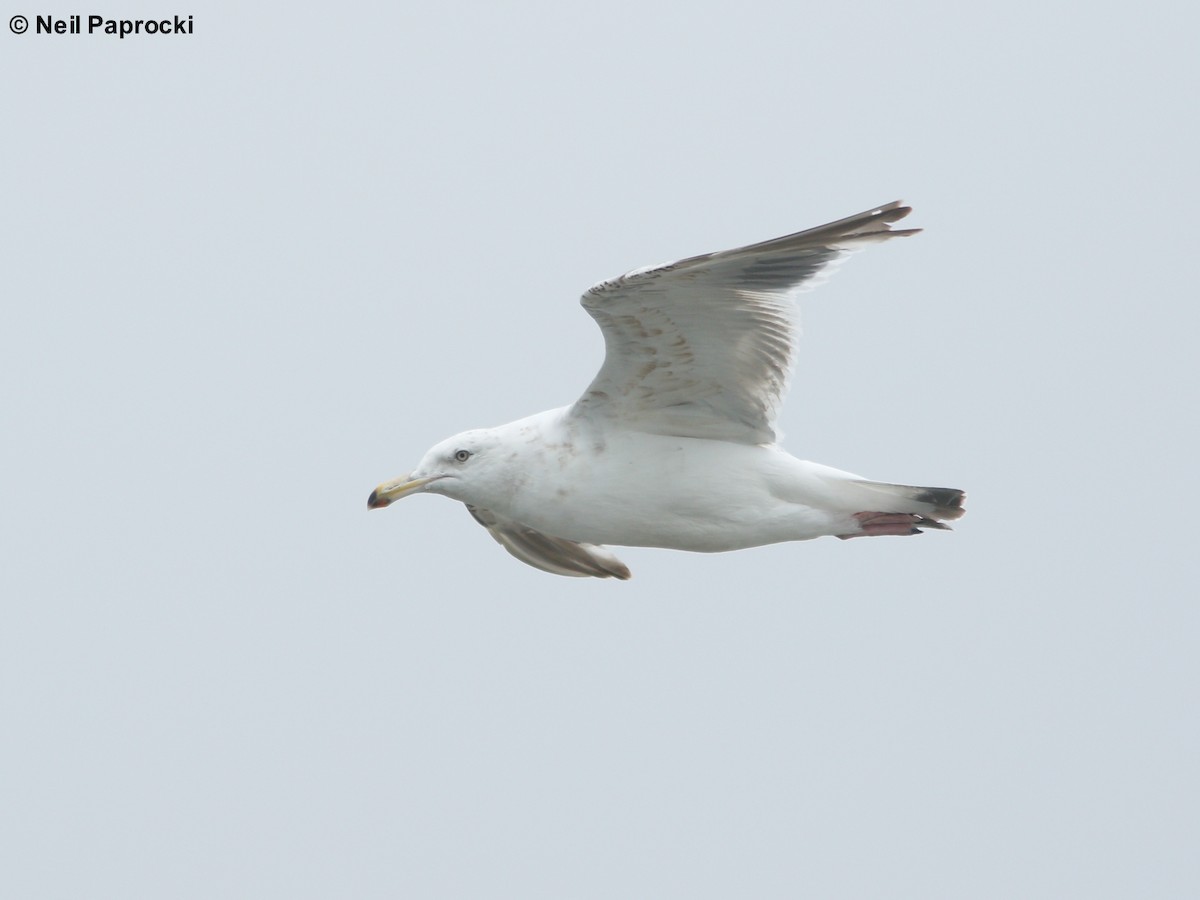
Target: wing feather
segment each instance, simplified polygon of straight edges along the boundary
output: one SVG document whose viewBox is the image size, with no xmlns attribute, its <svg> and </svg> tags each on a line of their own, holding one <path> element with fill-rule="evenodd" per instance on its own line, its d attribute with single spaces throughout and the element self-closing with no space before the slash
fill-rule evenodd
<svg viewBox="0 0 1200 900">
<path fill-rule="evenodd" d="M 795 295 L 818 284 L 843 257 L 869 243 L 914 234 L 920 229 L 892 230 L 890 226 L 912 210 L 898 201 L 815 228 L 741 248 L 693 257 L 662 266 L 640 269 L 591 288 L 582 298 L 582 305 L 599 324 L 606 342 L 606 358 L 597 377 L 571 410 L 577 416 L 604 417 L 630 430 L 758 444 L 775 442 L 775 422 L 786 392 L 795 354 Z"/>
<path fill-rule="evenodd" d="M 630 570 L 605 547 L 553 537 L 540 532 L 486 509 L 466 504 L 468 510 L 474 519 L 486 528 L 493 538 L 517 559 L 531 566 L 553 574 L 577 577 L 615 578 L 625 580 L 631 577 Z"/>
</svg>

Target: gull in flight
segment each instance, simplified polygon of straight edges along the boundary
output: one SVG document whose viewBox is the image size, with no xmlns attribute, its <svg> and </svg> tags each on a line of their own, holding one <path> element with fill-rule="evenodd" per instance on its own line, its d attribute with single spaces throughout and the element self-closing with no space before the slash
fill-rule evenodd
<svg viewBox="0 0 1200 900">
<path fill-rule="evenodd" d="M 793 457 L 776 443 L 776 425 L 796 351 L 795 295 L 816 285 L 843 257 L 872 243 L 919 232 L 890 227 L 912 211 L 897 201 L 825 225 L 753 245 L 639 269 L 586 291 L 581 303 L 603 332 L 607 355 L 595 379 L 573 405 L 546 411 L 497 427 L 466 430 L 433 446 L 409 475 L 380 484 L 369 496 L 368 507 L 375 510 L 416 492 L 436 493 L 463 502 L 473 517 L 513 556 L 532 566 L 557 575 L 627 579 L 631 572 L 604 544 L 715 552 L 827 536 L 912 535 L 963 515 L 962 490 L 889 484 Z"/>
</svg>

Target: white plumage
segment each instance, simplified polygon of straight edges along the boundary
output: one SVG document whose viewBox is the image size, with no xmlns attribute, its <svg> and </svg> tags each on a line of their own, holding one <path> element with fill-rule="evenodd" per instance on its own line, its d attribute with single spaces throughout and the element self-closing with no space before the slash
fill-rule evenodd
<svg viewBox="0 0 1200 900">
<path fill-rule="evenodd" d="M 864 245 L 918 232 L 890 228 L 912 210 L 895 202 L 827 225 L 750 246 L 638 270 L 591 288 L 581 301 L 605 334 L 606 359 L 593 382 L 575 403 L 494 428 L 469 430 L 435 445 L 410 475 L 379 485 L 368 500 L 373 509 L 416 491 L 437 492 L 461 501 L 507 550 L 522 561 L 555 574 L 627 578 L 630 572 L 603 544 L 661 547 L 711 552 L 828 535 L 912 534 L 962 515 L 962 491 L 871 482 L 851 474 L 794 458 L 776 444 L 775 424 L 788 384 L 795 352 L 794 295 L 815 285 L 843 258 Z"/>
</svg>

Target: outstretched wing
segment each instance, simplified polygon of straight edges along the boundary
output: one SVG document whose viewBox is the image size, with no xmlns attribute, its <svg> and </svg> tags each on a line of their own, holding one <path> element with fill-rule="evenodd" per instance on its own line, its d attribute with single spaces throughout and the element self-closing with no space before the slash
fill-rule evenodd
<svg viewBox="0 0 1200 900">
<path fill-rule="evenodd" d="M 613 577 L 623 580 L 631 577 L 630 570 L 605 547 L 552 537 L 485 509 L 467 504 L 468 511 L 509 553 L 526 564 L 553 574 L 576 577 Z"/>
<path fill-rule="evenodd" d="M 635 271 L 593 287 L 582 297 L 582 305 L 599 324 L 606 343 L 606 358 L 596 378 L 571 410 L 576 416 L 603 417 L 628 430 L 757 444 L 775 441 L 775 422 L 785 394 L 794 357 L 794 295 L 816 285 L 838 261 L 866 244 L 916 233 L 919 229 L 891 230 L 891 225 L 912 211 L 897 201 L 836 222 L 753 245 Z"/>
</svg>

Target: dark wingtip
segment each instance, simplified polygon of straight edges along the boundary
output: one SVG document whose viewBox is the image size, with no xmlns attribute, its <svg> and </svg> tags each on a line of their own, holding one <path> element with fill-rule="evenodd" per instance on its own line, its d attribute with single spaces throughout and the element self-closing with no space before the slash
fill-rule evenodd
<svg viewBox="0 0 1200 900">
<path fill-rule="evenodd" d="M 937 488 L 926 488 L 914 497 L 917 501 L 931 504 L 935 506 L 935 515 L 940 519 L 958 519 L 966 512 L 962 505 L 965 499 L 965 492 L 957 489 Z"/>
</svg>

